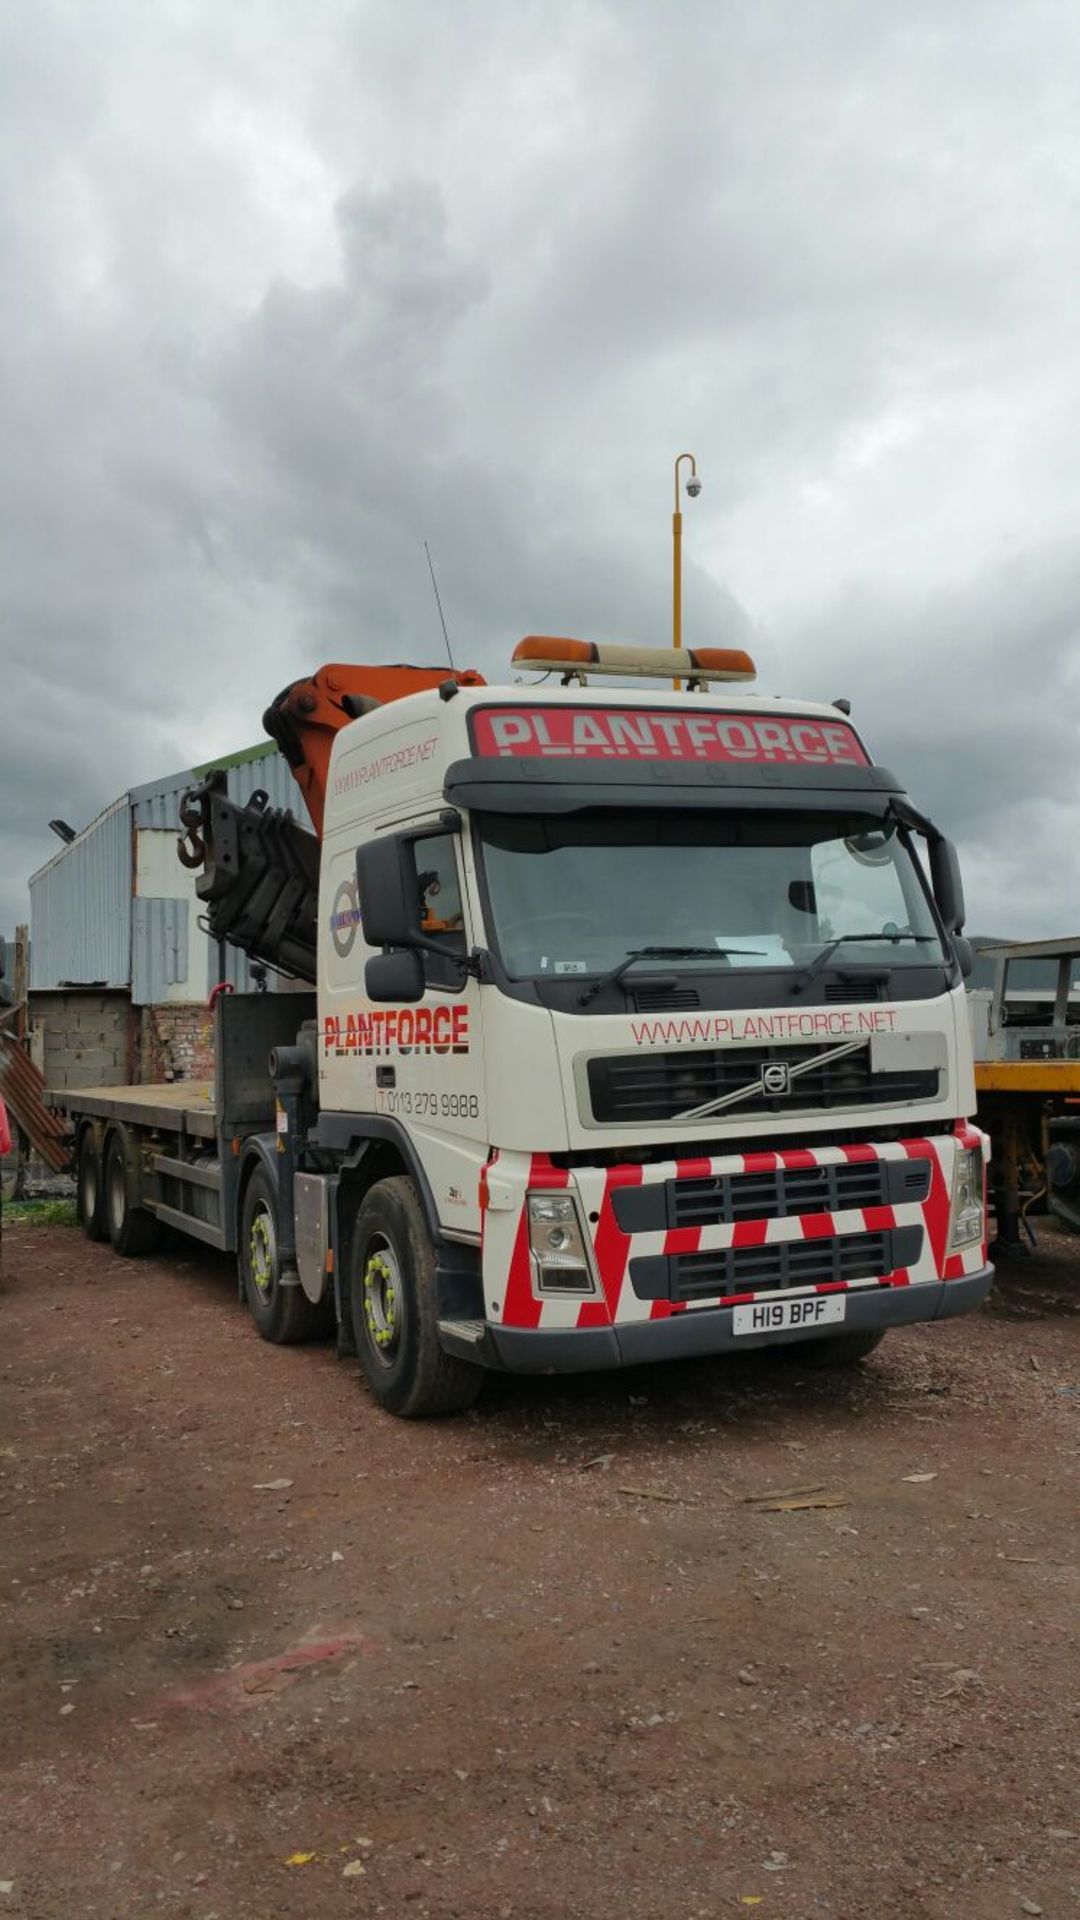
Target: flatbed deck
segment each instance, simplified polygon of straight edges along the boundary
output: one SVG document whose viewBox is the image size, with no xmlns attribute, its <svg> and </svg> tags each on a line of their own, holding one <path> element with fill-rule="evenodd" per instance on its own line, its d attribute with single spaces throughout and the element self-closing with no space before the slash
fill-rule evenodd
<svg viewBox="0 0 1080 1920">
<path fill-rule="evenodd" d="M 201 1139 L 216 1140 L 217 1128 L 214 1089 L 212 1082 L 188 1080 L 153 1084 L 50 1090 L 45 1096 L 49 1105 L 62 1111 L 73 1110 L 90 1116 L 126 1120 L 145 1126 L 157 1126 L 169 1132 L 185 1132 Z"/>
</svg>

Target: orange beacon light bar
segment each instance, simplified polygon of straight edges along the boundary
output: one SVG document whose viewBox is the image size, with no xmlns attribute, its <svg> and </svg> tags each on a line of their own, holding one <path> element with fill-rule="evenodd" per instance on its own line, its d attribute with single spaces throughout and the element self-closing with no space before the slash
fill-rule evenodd
<svg viewBox="0 0 1080 1920">
<path fill-rule="evenodd" d="M 685 678 L 691 688 L 715 682 L 752 682 L 756 677 L 755 665 L 744 649 L 685 649 L 639 647 L 612 643 L 593 643 L 571 638 L 532 635 L 521 640 L 513 651 L 512 665 L 528 670 L 561 673 L 564 684 L 575 677 L 584 683 L 586 674 L 607 674 L 631 677 L 670 679 Z"/>
</svg>

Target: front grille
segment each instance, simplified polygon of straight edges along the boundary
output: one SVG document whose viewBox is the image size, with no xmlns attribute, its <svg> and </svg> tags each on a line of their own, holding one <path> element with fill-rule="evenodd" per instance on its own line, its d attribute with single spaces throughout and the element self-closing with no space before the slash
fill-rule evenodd
<svg viewBox="0 0 1080 1920">
<path fill-rule="evenodd" d="M 922 1246 L 923 1228 L 913 1227 L 884 1231 L 788 1241 L 753 1247 L 720 1248 L 673 1256 L 647 1257 L 630 1261 L 630 1283 L 638 1298 L 688 1303 L 746 1293 L 776 1292 L 883 1278 L 917 1261 Z"/>
<path fill-rule="evenodd" d="M 593 1118 L 601 1124 L 667 1121 L 718 1098 L 753 1085 L 769 1061 L 799 1065 L 822 1050 L 814 1047 L 772 1047 L 764 1049 L 709 1049 L 594 1057 L 588 1061 L 588 1079 Z M 763 1111 L 781 1115 L 796 1111 L 826 1111 L 864 1105 L 903 1103 L 934 1098 L 940 1089 L 937 1069 L 871 1073 L 867 1048 L 820 1064 L 794 1080 L 787 1096 L 765 1096 L 759 1086 L 734 1107 L 731 1115 Z"/>
<path fill-rule="evenodd" d="M 873 1160 L 715 1175 L 642 1184 L 615 1190 L 611 1200 L 617 1225 L 628 1235 L 681 1228 L 836 1212 L 926 1200 L 930 1189 L 931 1163 L 925 1159 Z"/>
<path fill-rule="evenodd" d="M 718 1220 L 725 1222 L 879 1206 L 885 1202 L 885 1162 L 869 1162 L 862 1164 L 816 1167 L 674 1183 L 675 1226 L 697 1226 Z"/>
</svg>

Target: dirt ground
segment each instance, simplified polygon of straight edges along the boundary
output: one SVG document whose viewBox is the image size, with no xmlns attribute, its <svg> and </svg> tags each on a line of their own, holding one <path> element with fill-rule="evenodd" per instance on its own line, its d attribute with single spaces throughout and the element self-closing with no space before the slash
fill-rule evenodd
<svg viewBox="0 0 1080 1920">
<path fill-rule="evenodd" d="M 1074 1913 L 1080 1893 L 1077 1466 L 1080 1455 L 1080 1246 L 1051 1237 L 972 1320 L 894 1333 L 860 1374 L 824 1378 L 779 1358 L 703 1363 L 570 1381 L 494 1379 L 467 1419 L 413 1426 L 380 1415 L 330 1348 L 267 1348 L 238 1304 L 230 1264 L 198 1252 L 125 1263 L 70 1229 L 24 1225 L 6 1233 L 0 1295 L 0 1918 L 306 1920 L 342 1915 L 683 1920 L 739 1912 L 770 1920 L 899 1915 L 958 1920 Z M 811 1486 L 836 1497 L 831 1506 L 771 1512 L 747 1496 Z"/>
</svg>

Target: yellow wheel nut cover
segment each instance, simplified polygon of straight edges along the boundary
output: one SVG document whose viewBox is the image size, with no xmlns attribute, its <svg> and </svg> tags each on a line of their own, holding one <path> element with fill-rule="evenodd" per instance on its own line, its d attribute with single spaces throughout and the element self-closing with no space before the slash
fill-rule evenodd
<svg viewBox="0 0 1080 1920">
<path fill-rule="evenodd" d="M 369 1260 L 364 1274 L 364 1300 L 365 1318 L 369 1333 L 377 1345 L 384 1346 L 391 1342 L 395 1334 L 397 1293 L 393 1272 L 388 1262 L 382 1254 L 373 1254 Z M 382 1325 L 379 1324 L 373 1305 L 373 1295 L 377 1285 L 381 1289 Z"/>
</svg>

